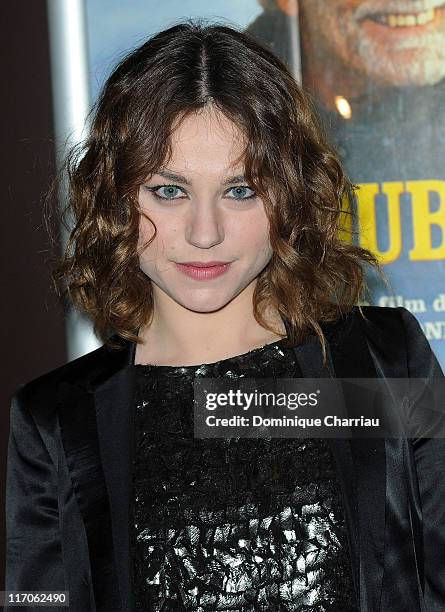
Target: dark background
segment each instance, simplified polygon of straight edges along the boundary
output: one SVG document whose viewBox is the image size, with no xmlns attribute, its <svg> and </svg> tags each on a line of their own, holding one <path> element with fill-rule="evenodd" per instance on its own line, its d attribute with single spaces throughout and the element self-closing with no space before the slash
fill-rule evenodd
<svg viewBox="0 0 445 612">
<path fill-rule="evenodd" d="M 16 387 L 66 362 L 66 348 L 63 312 L 53 293 L 50 279 L 49 242 L 43 221 L 41 200 L 54 174 L 53 121 L 48 32 L 45 0 L 16 0 L 2 4 L 1 47 L 2 105 L 1 190 L 2 222 L 2 257 L 1 282 L 2 286 L 1 317 L 3 323 L 1 364 L 2 368 L 0 423 L 0 543 L 0 590 L 4 590 L 5 522 L 4 502 L 10 399 Z"/>
</svg>

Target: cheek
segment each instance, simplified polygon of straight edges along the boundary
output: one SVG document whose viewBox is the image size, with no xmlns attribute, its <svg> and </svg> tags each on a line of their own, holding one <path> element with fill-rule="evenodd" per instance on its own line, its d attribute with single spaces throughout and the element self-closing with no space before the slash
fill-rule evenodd
<svg viewBox="0 0 445 612">
<path fill-rule="evenodd" d="M 141 216 L 139 220 L 139 238 L 138 242 L 139 246 L 148 241 L 154 233 L 154 228 L 152 223 L 145 218 Z"/>
<path fill-rule="evenodd" d="M 261 259 L 263 264 L 266 260 L 267 262 L 271 257 L 273 253 L 269 238 L 267 236 L 265 239 L 261 240 L 258 244 L 257 251 L 259 254 L 259 259 Z"/>
<path fill-rule="evenodd" d="M 264 214 L 260 218 L 258 217 L 252 218 L 249 223 L 245 224 L 241 227 L 238 227 L 237 233 L 239 242 L 244 245 L 247 250 L 253 255 L 257 255 L 259 254 L 263 257 L 271 252 L 268 221 Z"/>
<path fill-rule="evenodd" d="M 175 227 L 173 223 L 167 223 L 163 222 L 162 218 L 158 218 L 152 214 L 148 214 L 153 223 L 144 218 L 141 218 L 139 224 L 139 244 L 140 246 L 145 243 L 153 237 L 155 233 L 155 227 L 156 229 L 156 236 L 145 250 L 151 251 L 160 249 L 162 245 L 167 246 L 173 242 L 176 231 Z"/>
</svg>

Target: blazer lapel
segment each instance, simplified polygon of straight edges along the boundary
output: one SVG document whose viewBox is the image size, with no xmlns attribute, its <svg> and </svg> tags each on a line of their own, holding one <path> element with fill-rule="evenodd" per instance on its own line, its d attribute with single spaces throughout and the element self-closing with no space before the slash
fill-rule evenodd
<svg viewBox="0 0 445 612">
<path fill-rule="evenodd" d="M 105 478 L 107 485 L 111 510 L 111 520 L 114 545 L 114 556 L 118 574 L 118 581 L 121 598 L 122 611 L 131 612 L 134 608 L 133 595 L 131 587 L 130 528 L 130 503 L 132 472 L 131 465 L 133 454 L 133 423 L 134 371 L 130 368 L 125 368 L 114 375 L 95 390 L 96 411 L 100 449 Z"/>
<path fill-rule="evenodd" d="M 92 368 L 78 381 L 70 382 L 66 381 L 59 383 L 59 420 L 62 440 L 74 490 L 85 525 L 89 552 L 91 576 L 95 602 L 95 611 L 100 612 L 133 612 L 134 606 L 131 591 L 129 537 L 129 510 L 132 448 L 131 443 L 132 426 L 133 370 L 130 366 L 134 363 L 135 343 L 124 342 L 122 349 L 109 352 L 104 346 L 98 350 L 103 352 L 92 363 Z"/>
<path fill-rule="evenodd" d="M 375 611 L 380 610 L 384 562 L 385 510 L 386 492 L 386 461 L 385 440 L 381 438 L 334 438 L 328 439 L 337 467 L 341 484 L 348 525 L 348 534 L 354 570 L 353 577 L 356 590 L 359 594 L 360 610 Z M 359 319 L 358 312 L 332 324 L 324 324 L 323 329 L 328 341 L 327 366 L 323 367 L 321 346 L 317 336 L 311 335 L 306 342 L 294 348 L 295 354 L 305 378 L 322 378 L 326 377 L 349 378 L 375 378 L 377 374 Z"/>
</svg>

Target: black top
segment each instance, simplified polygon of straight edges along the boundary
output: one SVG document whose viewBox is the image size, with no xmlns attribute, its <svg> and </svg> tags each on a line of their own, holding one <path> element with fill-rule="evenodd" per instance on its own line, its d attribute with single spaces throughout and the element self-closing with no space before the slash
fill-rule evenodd
<svg viewBox="0 0 445 612">
<path fill-rule="evenodd" d="M 209 364 L 185 366 L 136 365 L 135 449 L 133 467 L 133 517 L 132 533 L 133 589 L 137 611 L 152 612 L 176 610 L 213 611 L 285 611 L 356 612 L 358 608 L 354 594 L 340 483 L 337 479 L 333 457 L 325 439 L 258 438 L 200 439 L 193 437 L 193 381 L 195 377 L 302 377 L 293 349 L 285 348 L 280 340 L 235 357 Z"/>
</svg>

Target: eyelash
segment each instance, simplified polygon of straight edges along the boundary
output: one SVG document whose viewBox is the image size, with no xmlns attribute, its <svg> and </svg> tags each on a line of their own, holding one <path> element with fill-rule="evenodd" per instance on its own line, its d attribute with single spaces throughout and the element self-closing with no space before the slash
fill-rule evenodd
<svg viewBox="0 0 445 612">
<path fill-rule="evenodd" d="M 173 198 L 169 198 L 163 197 L 154 192 L 160 189 L 167 187 L 173 187 L 180 190 L 184 193 L 183 189 L 177 185 L 171 184 L 160 184 L 162 185 L 150 186 L 145 186 L 145 188 L 153 194 L 157 199 L 165 201 L 172 201 L 182 199 L 177 197 Z M 237 201 L 243 201 L 252 199 L 256 197 L 256 193 L 249 186 L 245 185 L 240 185 L 229 188 L 227 191 L 231 191 L 231 190 L 240 188 L 252 190 L 252 195 L 242 198 L 228 198 Z"/>
</svg>

